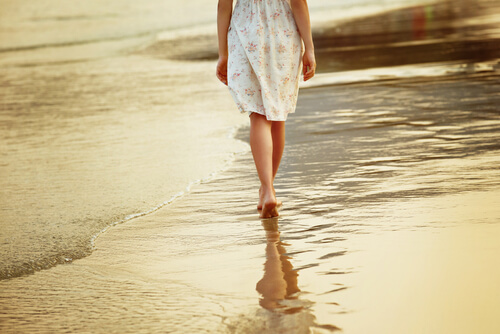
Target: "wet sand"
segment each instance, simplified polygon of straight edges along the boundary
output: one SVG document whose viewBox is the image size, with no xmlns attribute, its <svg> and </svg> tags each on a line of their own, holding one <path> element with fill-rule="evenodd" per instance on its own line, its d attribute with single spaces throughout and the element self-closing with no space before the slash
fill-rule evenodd
<svg viewBox="0 0 500 334">
<path fill-rule="evenodd" d="M 260 221 L 255 207 L 258 185 L 250 152 L 240 154 L 231 168 L 209 181 L 193 187 L 191 192 L 161 210 L 114 227 L 97 239 L 97 248 L 89 257 L 25 277 L 1 282 L 1 332 L 32 331 L 116 332 L 305 333 L 311 332 L 382 333 L 495 333 L 500 329 L 497 320 L 500 271 L 494 264 L 499 255 L 500 211 L 496 203 L 500 195 L 498 140 L 498 88 L 500 76 L 496 74 L 481 74 L 427 81 L 424 87 L 419 80 L 412 79 L 307 89 L 302 92 L 297 113 L 288 125 L 288 144 L 277 186 L 278 195 L 284 202 L 280 219 Z M 245 140 L 248 131 L 243 128 L 238 137 Z M 371 97 L 353 101 L 352 96 Z"/>
<path fill-rule="evenodd" d="M 500 33 L 499 20 L 500 5 L 497 1 L 487 0 L 476 1 L 438 1 L 434 3 L 393 10 L 380 14 L 323 26 L 316 34 L 315 43 L 320 71 L 330 72 L 412 64 L 422 64 L 446 61 L 477 62 L 500 58 Z"/>
<path fill-rule="evenodd" d="M 0 281 L 0 329 L 1 333 L 36 332 L 150 333 L 155 332 L 192 333 L 327 333 L 341 331 L 348 333 L 498 333 L 500 326 L 497 320 L 500 307 L 500 271 L 495 264 L 500 254 L 500 211 L 497 204 L 500 194 L 499 152 L 500 102 L 498 65 L 493 5 L 487 13 L 473 14 L 488 24 L 478 24 L 468 16 L 453 19 L 442 13 L 445 26 L 472 26 L 485 43 L 467 44 L 475 49 L 462 58 L 441 52 L 454 33 L 432 43 L 412 42 L 408 53 L 428 54 L 430 58 L 409 57 L 407 61 L 396 56 L 397 41 L 372 45 L 373 55 L 362 61 L 364 53 L 319 47 L 319 58 L 326 72 L 342 69 L 347 71 L 325 75 L 331 84 L 302 89 L 298 109 L 287 124 L 287 145 L 276 187 L 283 204 L 280 219 L 260 221 L 256 209 L 258 183 L 247 141 L 248 128 L 241 128 L 237 135 L 238 142 L 218 141 L 241 150 L 230 168 L 195 186 L 187 193 L 157 211 L 110 228 L 96 239 L 96 249 L 87 257 L 26 276 Z M 459 63 L 464 70 L 445 76 L 398 78 L 407 68 L 394 66 L 418 63 L 418 59 L 447 65 Z M 353 71 L 374 66 L 392 66 L 393 75 L 379 80 L 357 80 L 365 74 Z M 408 9 L 367 20 L 371 27 L 395 17 L 407 18 Z M 192 148 L 204 156 L 214 169 L 220 168 L 206 148 L 191 141 Z M 352 76 L 350 84 L 340 84 L 335 75 Z M 196 163 L 192 172 L 199 176 L 204 165 Z M 217 99 L 220 110 L 225 108 L 230 100 Z M 135 146 L 131 160 L 148 142 Z M 199 64 L 201 70 L 214 67 L 210 62 Z M 195 104 L 202 107 L 208 89 Z M 169 148 L 181 154 L 183 149 L 173 144 Z M 159 124 L 168 124 L 169 118 L 164 115 Z M 130 118 L 126 124 L 132 127 L 137 118 Z M 330 64 L 327 59 L 349 60 Z M 227 147 L 221 145 L 219 154 L 226 154 Z M 153 61 L 143 68 L 155 69 Z M 154 137 L 164 138 L 158 128 Z M 218 132 L 229 126 L 219 123 Z M 368 35 L 357 47 L 372 39 Z M 172 131 L 183 131 L 171 123 Z M 168 172 L 176 173 L 174 164 Z"/>
</svg>

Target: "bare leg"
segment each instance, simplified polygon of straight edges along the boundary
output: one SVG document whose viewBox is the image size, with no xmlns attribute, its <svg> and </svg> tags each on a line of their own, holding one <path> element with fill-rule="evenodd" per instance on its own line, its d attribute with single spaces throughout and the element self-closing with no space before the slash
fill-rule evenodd
<svg viewBox="0 0 500 334">
<path fill-rule="evenodd" d="M 273 182 L 277 172 L 280 164 L 284 149 L 285 143 L 285 121 L 277 121 L 272 123 L 271 130 L 273 145 Z"/>
<path fill-rule="evenodd" d="M 261 191 L 262 211 L 261 218 L 269 218 L 278 216 L 278 213 L 276 209 L 277 202 L 274 194 L 273 179 L 273 139 L 271 131 L 272 126 L 272 122 L 267 120 L 265 116 L 253 112 L 250 116 L 251 123 L 250 136 L 250 143 L 254 160 L 259 178 L 261 183 Z"/>
<path fill-rule="evenodd" d="M 273 121 L 271 125 L 271 133 L 273 145 L 272 162 L 272 179 L 273 183 L 279 167 L 283 153 L 284 148 L 285 144 L 285 121 Z M 257 206 L 258 209 L 262 209 L 262 186 L 259 190 L 259 202 Z M 277 205 L 281 205 L 281 201 L 277 201 Z"/>
</svg>

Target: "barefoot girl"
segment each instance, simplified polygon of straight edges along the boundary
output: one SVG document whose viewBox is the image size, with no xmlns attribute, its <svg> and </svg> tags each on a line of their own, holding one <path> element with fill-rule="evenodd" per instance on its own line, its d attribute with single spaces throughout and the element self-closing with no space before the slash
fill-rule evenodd
<svg viewBox="0 0 500 334">
<path fill-rule="evenodd" d="M 268 218 L 278 216 L 277 201 L 273 184 L 281 159 L 285 142 L 285 122 L 288 114 L 295 111 L 300 73 L 302 69 L 305 81 L 313 77 L 316 67 L 307 0 L 238 0 L 233 11 L 233 0 L 218 0 L 218 27 L 219 57 L 216 74 L 220 81 L 227 85 L 240 111 L 249 113 L 251 126 L 250 131 L 250 144 L 260 183 L 258 208 L 262 209 L 261 218 Z"/>
</svg>

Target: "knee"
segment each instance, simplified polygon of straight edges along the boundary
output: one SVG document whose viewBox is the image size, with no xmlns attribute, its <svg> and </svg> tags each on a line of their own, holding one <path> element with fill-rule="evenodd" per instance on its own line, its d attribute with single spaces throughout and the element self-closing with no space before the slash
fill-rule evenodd
<svg viewBox="0 0 500 334">
<path fill-rule="evenodd" d="M 267 122 L 267 119 L 265 115 L 260 114 L 256 112 L 251 112 L 250 116 L 249 114 L 250 119 L 262 120 L 266 120 Z"/>
<path fill-rule="evenodd" d="M 266 116 L 255 112 L 252 112 L 250 115 L 251 124 L 265 124 L 269 126 L 269 127 L 271 126 L 273 122 L 268 120 L 267 120 Z"/>
</svg>

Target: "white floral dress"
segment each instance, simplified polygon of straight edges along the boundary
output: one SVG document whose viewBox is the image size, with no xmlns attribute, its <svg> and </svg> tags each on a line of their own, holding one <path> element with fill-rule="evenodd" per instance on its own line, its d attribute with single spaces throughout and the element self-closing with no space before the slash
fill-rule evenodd
<svg viewBox="0 0 500 334">
<path fill-rule="evenodd" d="M 302 55 L 303 51 L 302 42 L 288 0 L 238 0 L 233 13 L 228 34 L 228 86 L 231 94 L 241 112 L 255 112 L 266 116 L 269 121 L 285 121 L 288 114 L 295 112 L 300 74 L 302 67 Z"/>
</svg>

